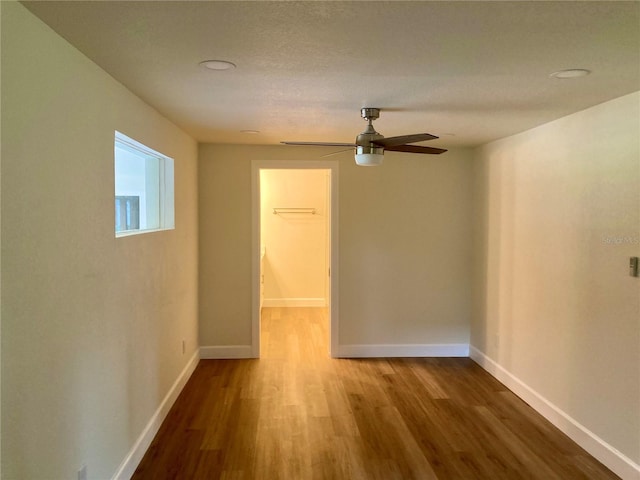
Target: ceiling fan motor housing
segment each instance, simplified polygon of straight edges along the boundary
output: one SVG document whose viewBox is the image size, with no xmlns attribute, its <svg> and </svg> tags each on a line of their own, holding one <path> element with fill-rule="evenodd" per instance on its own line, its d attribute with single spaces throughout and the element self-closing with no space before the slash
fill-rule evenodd
<svg viewBox="0 0 640 480">
<path fill-rule="evenodd" d="M 356 137 L 355 143 L 359 153 L 378 153 L 382 154 L 384 150 L 384 147 L 377 145 L 373 144 L 376 140 L 380 140 L 384 138 L 382 135 L 375 131 L 372 125 L 368 125 L 365 131 L 360 134 Z M 362 151 L 358 149 L 366 149 Z"/>
<path fill-rule="evenodd" d="M 355 142 L 356 146 L 356 159 L 372 158 L 376 158 L 376 164 L 381 164 L 381 157 L 384 153 L 384 147 L 371 143 L 377 140 L 384 138 L 384 137 L 376 132 L 371 124 L 369 124 L 364 132 L 358 135 Z M 358 161 L 357 164 L 365 164 Z"/>
</svg>

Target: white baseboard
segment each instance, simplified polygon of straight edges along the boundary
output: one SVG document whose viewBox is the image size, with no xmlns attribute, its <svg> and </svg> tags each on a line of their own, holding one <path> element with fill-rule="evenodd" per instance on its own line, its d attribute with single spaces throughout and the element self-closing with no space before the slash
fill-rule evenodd
<svg viewBox="0 0 640 480">
<path fill-rule="evenodd" d="M 124 460 L 111 480 L 127 480 L 131 478 L 172 406 L 198 364 L 199 360 L 199 351 L 196 350 L 160 404 L 156 411 Z"/>
<path fill-rule="evenodd" d="M 254 358 L 251 345 L 233 345 L 229 346 L 206 346 L 200 347 L 200 359 L 233 359 Z"/>
<path fill-rule="evenodd" d="M 469 344 L 424 344 L 410 345 L 412 344 L 398 345 L 339 345 L 337 357 L 346 358 L 364 358 L 387 357 L 469 357 Z"/>
<path fill-rule="evenodd" d="M 640 466 L 603 440 L 534 390 L 481 351 L 470 345 L 470 357 L 489 373 L 501 382 L 539 413 L 593 456 L 624 480 L 640 480 Z"/>
<path fill-rule="evenodd" d="M 325 298 L 264 298 L 262 305 L 264 307 L 326 307 L 327 303 Z"/>
</svg>

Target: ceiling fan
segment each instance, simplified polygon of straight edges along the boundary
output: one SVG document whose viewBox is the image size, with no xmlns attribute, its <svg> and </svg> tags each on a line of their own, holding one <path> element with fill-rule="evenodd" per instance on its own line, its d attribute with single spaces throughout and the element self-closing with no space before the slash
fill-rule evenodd
<svg viewBox="0 0 640 480">
<path fill-rule="evenodd" d="M 355 160 L 358 165 L 365 166 L 373 166 L 380 165 L 383 160 L 385 150 L 402 152 L 426 154 L 441 154 L 448 150 L 432 147 L 409 145 L 412 143 L 436 139 L 439 137 L 426 133 L 422 133 L 391 137 L 386 138 L 377 132 L 372 125 L 373 120 L 379 118 L 380 112 L 380 108 L 361 108 L 361 115 L 368 123 L 365 131 L 358 135 L 354 143 L 316 142 L 297 142 L 285 141 L 280 143 L 288 145 L 310 146 L 353 147 L 356 149 L 355 154 Z"/>
</svg>

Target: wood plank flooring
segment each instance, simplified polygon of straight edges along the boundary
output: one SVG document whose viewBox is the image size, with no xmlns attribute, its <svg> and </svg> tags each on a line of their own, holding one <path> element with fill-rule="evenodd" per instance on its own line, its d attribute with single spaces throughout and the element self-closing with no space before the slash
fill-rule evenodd
<svg viewBox="0 0 640 480">
<path fill-rule="evenodd" d="M 486 479 L 594 480 L 618 478 L 472 361 L 465 358 L 392 359 L 330 359 L 329 355 L 326 310 L 317 308 L 263 308 L 261 360 L 202 360 L 180 395 L 134 475 L 134 479 L 312 480 L 317 479 L 371 480 Z"/>
</svg>

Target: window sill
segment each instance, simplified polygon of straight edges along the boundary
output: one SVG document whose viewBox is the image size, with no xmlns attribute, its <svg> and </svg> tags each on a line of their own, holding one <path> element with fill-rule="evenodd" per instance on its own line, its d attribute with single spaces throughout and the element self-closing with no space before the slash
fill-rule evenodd
<svg viewBox="0 0 640 480">
<path fill-rule="evenodd" d="M 169 227 L 165 228 L 152 229 L 138 230 L 132 230 L 116 232 L 115 234 L 115 238 L 127 237 L 132 236 L 151 233 L 174 230 L 176 227 Z"/>
</svg>

